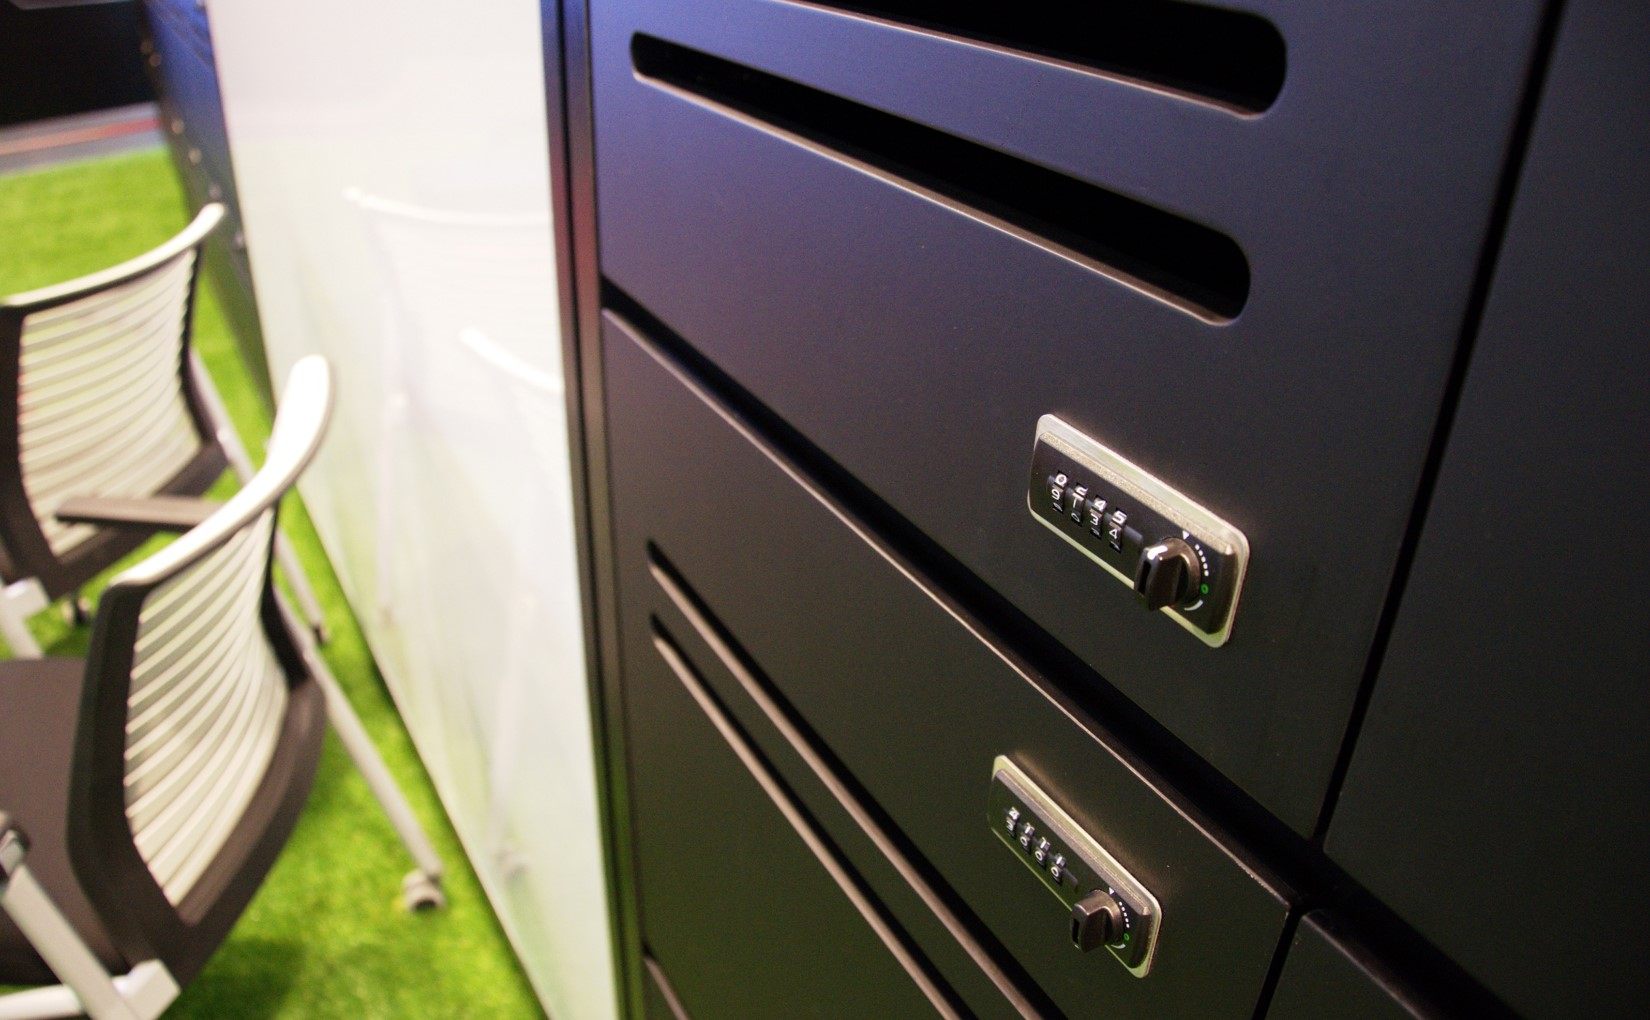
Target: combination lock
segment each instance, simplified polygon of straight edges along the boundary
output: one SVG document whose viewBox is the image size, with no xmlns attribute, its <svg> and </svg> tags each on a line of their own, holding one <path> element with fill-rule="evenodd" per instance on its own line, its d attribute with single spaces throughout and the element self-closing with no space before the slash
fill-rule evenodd
<svg viewBox="0 0 1650 1020">
<path fill-rule="evenodd" d="M 1161 923 L 1161 910 L 1155 897 L 1043 790 L 1006 756 L 995 759 L 986 817 L 999 839 L 1025 863 L 1066 909 L 1071 942 L 1079 951 L 1088 952 L 1104 947 L 1135 976 L 1145 976 L 1151 968 Z"/>
<path fill-rule="evenodd" d="M 1055 416 L 1045 414 L 1038 423 L 1027 503 L 1033 516 L 1135 591 L 1147 610 L 1161 610 L 1212 647 L 1228 642 L 1249 556 L 1248 542 L 1243 533 L 1189 498 Z"/>
</svg>

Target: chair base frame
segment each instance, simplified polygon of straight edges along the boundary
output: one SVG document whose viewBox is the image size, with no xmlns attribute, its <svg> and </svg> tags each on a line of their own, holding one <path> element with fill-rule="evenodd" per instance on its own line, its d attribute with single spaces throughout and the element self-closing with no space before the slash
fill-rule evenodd
<svg viewBox="0 0 1650 1020">
<path fill-rule="evenodd" d="M 27 625 L 31 617 L 47 608 L 51 604 L 39 579 L 30 577 L 4 584 L 0 589 L 0 635 L 3 635 L 15 658 L 41 658 L 43 651 Z"/>
<path fill-rule="evenodd" d="M 95 1020 L 155 1020 L 177 997 L 181 990 L 164 965 L 157 960 L 143 961 L 125 975 L 111 976 L 27 867 L 25 842 L 15 830 L 0 836 L 0 905 L 63 983 L 0 996 L 0 1020 L 46 1020 L 50 1018 L 88 1016 Z"/>
</svg>

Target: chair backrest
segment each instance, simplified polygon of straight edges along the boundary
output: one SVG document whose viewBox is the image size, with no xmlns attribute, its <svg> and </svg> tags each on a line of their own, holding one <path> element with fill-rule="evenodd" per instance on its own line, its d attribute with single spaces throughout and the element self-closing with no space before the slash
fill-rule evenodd
<svg viewBox="0 0 1650 1020">
<path fill-rule="evenodd" d="M 199 494 L 224 468 L 215 435 L 186 368 L 201 245 L 223 218 L 223 206 L 209 204 L 183 232 L 153 251 L 101 273 L 0 300 L 0 570 L 8 580 L 38 576 L 53 597 L 111 563 L 134 545 L 130 535 L 113 535 L 108 529 L 64 523 L 54 517 L 57 508 L 69 497 L 142 497 L 158 494 Z M 101 548 L 128 539 L 122 549 Z M 75 576 L 59 584 L 65 571 Z"/>
<path fill-rule="evenodd" d="M 83 887 L 129 961 L 158 956 L 180 981 L 187 980 L 221 940 L 265 875 L 308 794 L 324 726 L 320 698 L 272 584 L 270 568 L 278 504 L 317 450 L 332 406 L 330 372 L 324 360 L 314 355 L 299 362 L 288 379 L 263 468 L 211 517 L 153 556 L 115 577 L 101 598 L 92 636 L 71 789 L 69 852 Z"/>
</svg>

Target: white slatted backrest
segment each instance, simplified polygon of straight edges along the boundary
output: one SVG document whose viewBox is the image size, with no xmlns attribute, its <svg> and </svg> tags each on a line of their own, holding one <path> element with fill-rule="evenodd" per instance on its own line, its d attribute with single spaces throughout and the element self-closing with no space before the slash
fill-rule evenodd
<svg viewBox="0 0 1650 1020">
<path fill-rule="evenodd" d="M 63 524 L 53 514 L 70 497 L 140 497 L 154 494 L 186 466 L 202 444 L 184 398 L 180 371 L 184 330 L 195 260 L 195 250 L 187 249 L 148 273 L 128 282 L 73 301 L 29 313 L 23 320 L 19 385 L 19 448 L 23 486 L 53 555 L 63 556 L 96 532 L 91 526 Z"/>
<path fill-rule="evenodd" d="M 220 547 L 149 593 L 142 607 L 130 683 L 125 760 L 126 810 L 138 851 L 172 904 L 179 904 L 224 845 L 257 790 L 274 752 L 286 713 L 287 680 L 262 627 L 260 614 L 274 514 L 266 510 Z"/>
</svg>

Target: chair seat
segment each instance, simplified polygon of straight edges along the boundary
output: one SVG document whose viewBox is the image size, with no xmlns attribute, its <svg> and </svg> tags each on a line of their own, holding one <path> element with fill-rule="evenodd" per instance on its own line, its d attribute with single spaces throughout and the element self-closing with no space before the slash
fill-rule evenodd
<svg viewBox="0 0 1650 1020">
<path fill-rule="evenodd" d="M 0 661 L 0 804 L 28 839 L 27 865 L 97 957 L 116 974 L 128 969 L 76 879 L 67 851 L 66 840 L 70 777 L 85 669 L 84 659 L 54 659 Z M 26 984 L 55 983 L 56 979 L 9 918 L 0 911 L 0 983 Z"/>
</svg>

